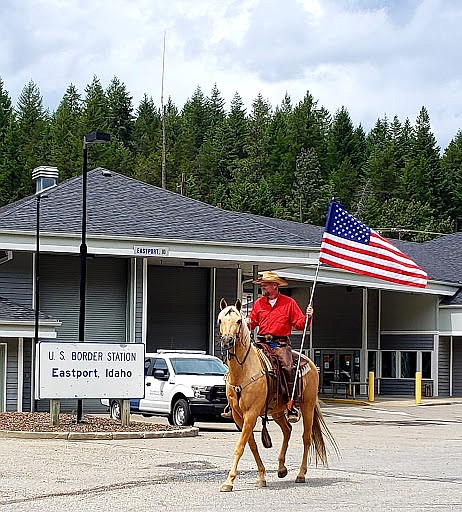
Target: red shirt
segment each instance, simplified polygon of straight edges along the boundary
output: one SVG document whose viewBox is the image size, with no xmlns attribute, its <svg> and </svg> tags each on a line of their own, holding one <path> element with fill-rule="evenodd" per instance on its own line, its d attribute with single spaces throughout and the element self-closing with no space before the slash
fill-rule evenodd
<svg viewBox="0 0 462 512">
<path fill-rule="evenodd" d="M 251 320 L 250 329 L 253 330 L 258 326 L 260 335 L 270 334 L 274 336 L 290 336 L 293 327 L 297 330 L 303 330 L 306 322 L 306 318 L 295 300 L 290 297 L 279 293 L 273 308 L 266 297 L 261 297 L 256 300 L 249 315 Z M 312 321 L 310 317 L 308 324 Z"/>
</svg>

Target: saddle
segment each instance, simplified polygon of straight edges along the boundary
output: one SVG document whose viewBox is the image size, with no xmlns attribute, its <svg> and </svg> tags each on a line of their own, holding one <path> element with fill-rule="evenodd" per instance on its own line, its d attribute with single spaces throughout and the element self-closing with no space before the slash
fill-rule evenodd
<svg viewBox="0 0 462 512">
<path fill-rule="evenodd" d="M 288 399 L 291 395 L 292 390 L 290 388 L 280 362 L 274 351 L 265 343 L 256 342 L 255 345 L 265 357 L 269 375 L 273 377 L 276 381 L 277 393 Z M 307 373 L 310 369 L 308 358 L 302 354 L 300 358 L 299 375 L 296 383 L 294 384 L 297 386 L 295 396 L 301 395 L 300 383 L 301 377 Z M 299 353 L 293 350 L 292 351 L 292 383 L 295 379 L 295 371 L 296 371 L 299 358 Z"/>
</svg>

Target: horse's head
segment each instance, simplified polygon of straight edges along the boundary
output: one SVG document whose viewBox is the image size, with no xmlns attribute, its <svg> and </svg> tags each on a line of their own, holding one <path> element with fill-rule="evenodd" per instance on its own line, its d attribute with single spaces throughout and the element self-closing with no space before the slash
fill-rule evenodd
<svg viewBox="0 0 462 512">
<path fill-rule="evenodd" d="M 226 300 L 221 298 L 220 305 L 221 310 L 218 316 L 218 322 L 221 338 L 221 346 L 222 350 L 229 350 L 235 346 L 236 340 L 239 337 L 244 333 L 248 332 L 247 326 L 240 313 L 241 307 L 241 303 L 239 299 L 236 301 L 235 305 L 228 306 Z"/>
</svg>

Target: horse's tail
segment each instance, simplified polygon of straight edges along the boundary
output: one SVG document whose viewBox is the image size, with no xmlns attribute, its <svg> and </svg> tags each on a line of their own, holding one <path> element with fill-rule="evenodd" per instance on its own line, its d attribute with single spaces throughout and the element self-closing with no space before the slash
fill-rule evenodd
<svg viewBox="0 0 462 512">
<path fill-rule="evenodd" d="M 312 458 L 314 455 L 316 465 L 318 465 L 319 460 L 326 468 L 328 466 L 327 453 L 324 437 L 325 436 L 333 448 L 337 456 L 339 452 L 337 444 L 333 436 L 326 425 L 318 400 L 314 409 L 314 415 L 312 431 L 311 456 Z"/>
<path fill-rule="evenodd" d="M 266 416 L 265 418 L 262 418 L 262 430 L 261 437 L 262 443 L 265 448 L 271 448 L 272 446 L 272 441 L 270 436 L 266 425 L 268 421 Z"/>
</svg>

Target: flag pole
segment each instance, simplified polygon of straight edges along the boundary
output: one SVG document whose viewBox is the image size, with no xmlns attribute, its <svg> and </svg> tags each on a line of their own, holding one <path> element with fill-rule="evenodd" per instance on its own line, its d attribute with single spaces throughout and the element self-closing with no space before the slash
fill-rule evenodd
<svg viewBox="0 0 462 512">
<path fill-rule="evenodd" d="M 309 320 L 308 316 L 306 316 L 305 324 L 301 342 L 299 354 L 295 373 L 295 377 L 291 397 L 287 405 L 288 409 L 292 409 L 294 402 L 295 389 L 300 367 L 301 356 L 302 352 L 307 329 Z M 313 283 L 313 287 L 311 293 L 309 304 L 308 306 L 312 306 L 313 298 L 318 276 L 320 265 L 320 253 L 317 264 L 316 271 Z M 329 204 L 326 222 L 326 229 L 329 223 L 332 209 L 331 206 L 334 198 L 333 196 Z"/>
<path fill-rule="evenodd" d="M 306 315 L 305 325 L 302 337 L 298 359 L 296 369 L 294 383 L 291 397 L 287 405 L 289 410 L 293 408 L 294 399 L 296 384 L 299 372 L 301 357 L 302 352 L 305 338 L 308 325 L 309 319 L 308 315 Z M 311 293 L 309 305 L 307 306 L 312 306 L 313 299 L 314 293 L 319 271 L 320 265 L 320 261 L 318 257 L 318 260 L 313 286 Z"/>
</svg>

